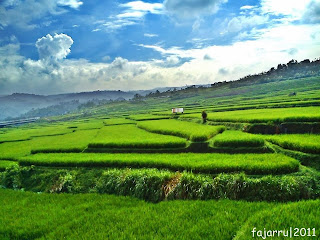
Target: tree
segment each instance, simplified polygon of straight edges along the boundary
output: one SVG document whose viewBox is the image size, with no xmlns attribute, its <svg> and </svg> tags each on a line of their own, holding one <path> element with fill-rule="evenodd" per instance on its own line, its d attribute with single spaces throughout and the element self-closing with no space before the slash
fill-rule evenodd
<svg viewBox="0 0 320 240">
<path fill-rule="evenodd" d="M 140 94 L 136 93 L 133 98 L 135 100 L 141 99 L 142 97 Z"/>
</svg>

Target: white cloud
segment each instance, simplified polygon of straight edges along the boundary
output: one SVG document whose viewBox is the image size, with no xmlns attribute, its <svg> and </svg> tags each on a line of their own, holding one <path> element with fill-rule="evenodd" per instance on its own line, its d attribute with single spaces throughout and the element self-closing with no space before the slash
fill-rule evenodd
<svg viewBox="0 0 320 240">
<path fill-rule="evenodd" d="M 240 10 L 249 10 L 255 8 L 255 6 L 247 5 L 243 5 L 245 6 L 240 7 Z"/>
<path fill-rule="evenodd" d="M 286 17 L 292 21 L 301 19 L 302 16 L 311 0 L 280 0 L 282 1 L 276 0 L 262 0 L 261 3 L 261 10 L 263 14 L 272 14 L 277 16 L 282 15 L 286 16 Z"/>
<path fill-rule="evenodd" d="M 158 34 L 155 34 L 145 33 L 144 36 L 147 37 L 151 38 L 156 37 L 158 37 Z"/>
<path fill-rule="evenodd" d="M 123 70 L 128 63 L 128 60 L 121 57 L 116 57 L 114 61 L 110 64 L 110 67 L 116 69 Z"/>
<path fill-rule="evenodd" d="M 72 8 L 77 8 L 83 3 L 77 0 L 59 0 L 61 1 L 53 0 L 43 0 L 39 1 L 35 0 L 17 0 L 13 1 L 5 0 L 0 5 L 0 27 L 4 28 L 8 26 L 14 26 L 19 28 L 23 30 L 31 30 L 38 27 L 33 21 L 44 17 L 50 15 L 56 15 L 68 12 L 67 11 L 66 8 L 62 8 L 65 6 Z"/>
<path fill-rule="evenodd" d="M 101 25 L 96 29 L 99 29 L 104 28 L 106 31 L 111 32 L 115 31 L 128 26 L 139 24 L 147 14 L 163 14 L 163 5 L 160 3 L 148 3 L 141 1 L 133 1 L 124 4 L 120 4 L 119 7 L 123 9 L 120 13 L 109 17 L 108 20 L 107 20 L 97 23 Z"/>
<path fill-rule="evenodd" d="M 38 48 L 39 56 L 40 60 L 49 61 L 49 62 L 53 61 L 57 61 L 67 57 L 66 56 L 71 52 L 70 48 L 73 43 L 73 41 L 71 37 L 65 34 L 56 34 L 52 37 L 49 33 L 47 35 L 37 40 L 36 44 L 37 50 Z"/>
<path fill-rule="evenodd" d="M 205 15 L 211 15 L 215 13 L 219 10 L 220 5 L 227 2 L 227 0 L 187 0 L 189 1 L 181 0 L 165 0 L 164 3 L 165 8 L 169 14 L 171 14 L 180 18 L 192 18 L 199 17 Z"/>
<path fill-rule="evenodd" d="M 83 2 L 82 1 L 74 0 L 59 0 L 58 3 L 59 5 L 64 6 L 68 6 L 72 8 L 77 9 L 82 5 L 83 5 Z"/>
<path fill-rule="evenodd" d="M 264 16 L 254 15 L 252 16 L 240 16 L 232 18 L 228 23 L 228 24 L 227 28 L 228 32 L 238 32 L 242 30 L 243 29 L 252 27 L 267 23 L 269 19 L 268 16 Z"/>
<path fill-rule="evenodd" d="M 308 23 L 320 23 L 320 1 L 318 0 L 312 0 L 308 5 L 305 12 L 304 13 L 302 17 L 302 21 Z"/>
<path fill-rule="evenodd" d="M 163 4 L 159 3 L 148 3 L 141 1 L 133 1 L 124 4 L 120 4 L 121 7 L 127 8 L 126 12 L 149 12 L 153 14 L 161 14 L 163 9 Z"/>
<path fill-rule="evenodd" d="M 115 58 L 112 62 L 92 63 L 84 59 L 74 60 L 64 59 L 69 52 L 72 42 L 67 35 L 45 36 L 39 43 L 40 60 L 36 61 L 22 57 L 19 53 L 19 45 L 14 38 L 10 39 L 14 42 L 0 47 L 0 94 L 8 94 L 14 92 L 23 92 L 49 94 L 54 93 L 82 91 L 90 91 L 100 89 L 120 89 L 124 90 L 141 89 L 150 89 L 161 86 L 182 86 L 195 84 L 210 83 L 226 80 L 235 80 L 248 74 L 252 74 L 267 70 L 279 63 L 285 63 L 294 58 L 300 61 L 307 58 L 312 59 L 320 56 L 320 35 L 318 30 L 320 25 L 303 25 L 277 26 L 261 32 L 258 39 L 238 42 L 223 46 L 208 46 L 201 48 L 184 49 L 177 47 L 166 48 L 154 45 L 139 45 L 158 52 L 162 55 L 162 60 L 140 61 L 130 61 L 121 57 Z M 44 59 L 55 59 L 55 64 Z"/>
<path fill-rule="evenodd" d="M 166 63 L 167 65 L 172 66 L 177 65 L 180 61 L 179 57 L 174 55 L 172 55 L 166 58 Z"/>
</svg>

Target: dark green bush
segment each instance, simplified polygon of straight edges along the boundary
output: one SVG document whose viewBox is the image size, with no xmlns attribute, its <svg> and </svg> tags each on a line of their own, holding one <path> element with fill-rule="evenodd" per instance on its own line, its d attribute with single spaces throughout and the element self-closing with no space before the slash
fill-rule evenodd
<svg viewBox="0 0 320 240">
<path fill-rule="evenodd" d="M 7 169 L 2 175 L 0 184 L 4 187 L 8 188 L 57 193 L 65 192 L 70 193 L 79 193 L 94 192 L 130 196 L 152 202 L 158 202 L 165 199 L 171 200 L 176 199 L 225 199 L 257 201 L 297 201 L 303 199 L 312 199 L 320 197 L 320 178 L 318 174 L 307 173 L 303 175 L 291 176 L 267 176 L 259 178 L 251 178 L 243 173 L 235 174 L 220 174 L 214 177 L 208 175 L 194 174 L 189 172 L 175 173 L 153 169 L 112 169 L 108 170 L 84 169 L 76 169 L 72 170 L 62 169 L 39 169 L 32 167 L 13 167 Z"/>
</svg>

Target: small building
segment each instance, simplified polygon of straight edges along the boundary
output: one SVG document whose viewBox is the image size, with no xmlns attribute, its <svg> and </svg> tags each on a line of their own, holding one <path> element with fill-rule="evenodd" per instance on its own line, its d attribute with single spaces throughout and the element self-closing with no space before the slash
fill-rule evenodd
<svg viewBox="0 0 320 240">
<path fill-rule="evenodd" d="M 184 112 L 184 108 L 172 108 L 172 113 L 183 113 Z"/>
</svg>

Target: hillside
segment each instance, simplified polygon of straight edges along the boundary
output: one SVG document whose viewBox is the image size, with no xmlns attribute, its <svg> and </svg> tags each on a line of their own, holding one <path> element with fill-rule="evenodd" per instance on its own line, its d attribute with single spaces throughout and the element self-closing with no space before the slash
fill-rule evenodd
<svg viewBox="0 0 320 240">
<path fill-rule="evenodd" d="M 127 101 L 115 102 L 82 109 L 79 114 L 99 115 L 107 113 L 112 114 L 150 113 L 159 114 L 167 114 L 171 112 L 171 108 L 176 107 L 182 107 L 185 109 L 184 113 L 202 112 L 202 110 L 213 111 L 223 111 L 256 108 L 307 106 L 315 106 L 320 104 L 320 61 L 316 60 L 312 62 L 304 61 L 300 63 L 291 60 L 288 64 L 279 64 L 278 68 L 274 69 L 255 75 L 245 77 L 236 81 L 227 81 L 215 83 L 208 87 L 198 86 L 191 86 L 178 90 L 173 89 L 163 92 L 157 91 L 149 93 L 144 97 L 136 94 L 133 99 Z"/>
<path fill-rule="evenodd" d="M 280 64 L 276 67 L 259 74 L 246 76 L 238 80 L 217 82 L 210 85 L 198 85 L 176 88 L 161 88 L 152 90 L 123 92 L 124 91 L 102 91 L 75 93 L 44 96 L 40 95 L 16 93 L 9 96 L 2 96 L 0 99 L 1 103 L 0 110 L 0 121 L 9 118 L 22 118 L 43 117 L 59 115 L 63 115 L 69 113 L 83 113 L 102 112 L 101 107 L 109 112 L 116 108 L 122 108 L 121 111 L 126 112 L 134 111 L 167 110 L 173 107 L 184 107 L 187 109 L 192 109 L 198 106 L 206 108 L 232 106 L 235 102 L 238 106 L 240 100 L 245 106 L 247 101 L 254 99 L 265 99 L 261 104 L 271 103 L 269 98 L 282 98 L 281 101 L 294 103 L 303 99 L 316 100 L 319 88 L 320 64 L 320 60 L 316 60 L 312 61 L 306 60 L 299 62 L 292 60 L 285 64 Z M 293 93 L 297 95 L 288 96 Z M 231 96 L 234 100 L 230 101 Z"/>
</svg>

